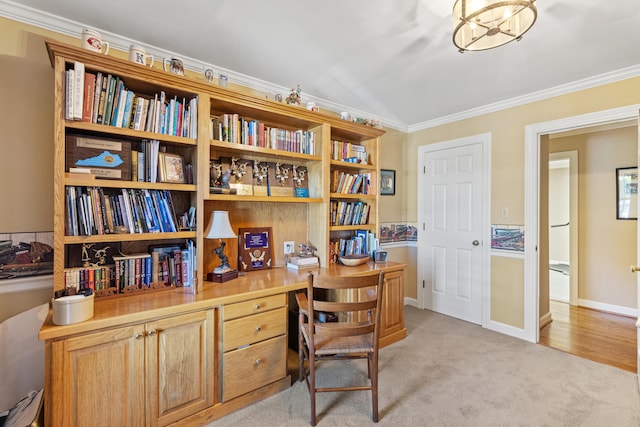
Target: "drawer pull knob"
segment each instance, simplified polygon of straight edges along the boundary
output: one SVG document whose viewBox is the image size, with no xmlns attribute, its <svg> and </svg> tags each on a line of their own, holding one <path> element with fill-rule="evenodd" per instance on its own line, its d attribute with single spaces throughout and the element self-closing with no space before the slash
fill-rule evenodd
<svg viewBox="0 0 640 427">
<path fill-rule="evenodd" d="M 261 306 L 260 304 L 256 304 L 255 307 L 256 310 L 258 310 L 262 307 Z"/>
<path fill-rule="evenodd" d="M 257 326 L 255 330 L 257 331 L 255 332 L 261 332 L 262 330 L 261 326 Z"/>
<path fill-rule="evenodd" d="M 156 334 L 156 330 L 152 330 L 147 333 L 149 334 L 147 335 L 152 336 Z"/>
<path fill-rule="evenodd" d="M 255 361 L 255 365 L 257 366 L 261 364 L 262 363 L 261 359 L 256 359 Z"/>
<path fill-rule="evenodd" d="M 137 340 L 138 340 L 144 337 L 145 335 L 146 334 L 142 333 L 139 332 L 135 334 L 134 338 Z"/>
</svg>

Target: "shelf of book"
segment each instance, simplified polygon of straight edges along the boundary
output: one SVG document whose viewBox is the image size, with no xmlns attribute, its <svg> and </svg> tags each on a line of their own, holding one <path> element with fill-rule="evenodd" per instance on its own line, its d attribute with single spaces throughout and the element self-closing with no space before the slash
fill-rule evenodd
<svg viewBox="0 0 640 427">
<path fill-rule="evenodd" d="M 273 196 L 258 196 L 244 195 L 222 194 L 209 194 L 206 200 L 217 201 L 226 201 L 249 202 L 281 203 L 304 203 L 306 204 L 321 203 L 325 200 L 321 198 L 289 197 Z"/>
<path fill-rule="evenodd" d="M 65 129 L 72 130 L 84 131 L 105 136 L 112 135 L 118 137 L 127 137 L 139 139 L 155 139 L 167 143 L 180 144 L 190 146 L 197 146 L 197 140 L 192 138 L 162 134 L 152 132 L 115 127 L 86 122 L 70 120 L 65 120 Z"/>
<path fill-rule="evenodd" d="M 232 153 L 236 154 L 241 153 L 247 153 L 259 155 L 270 159 L 283 158 L 298 159 L 302 161 L 322 161 L 322 156 L 281 150 L 272 149 L 267 147 L 260 147 L 235 143 L 216 140 L 211 140 L 210 143 L 211 147 L 220 153 Z"/>
<path fill-rule="evenodd" d="M 65 245 L 74 244 L 108 242 L 120 242 L 124 240 L 129 241 L 144 241 L 167 240 L 192 239 L 196 238 L 196 231 L 177 231 L 179 232 L 161 233 L 135 233 L 109 234 L 85 236 L 64 236 L 63 241 Z"/>
<path fill-rule="evenodd" d="M 82 174 L 66 174 L 64 182 L 66 186 L 96 186 L 108 188 L 122 188 L 166 190 L 188 192 L 195 192 L 197 188 L 195 184 L 181 184 L 159 183 L 132 181 L 104 180 L 93 179 L 82 176 Z"/>
</svg>

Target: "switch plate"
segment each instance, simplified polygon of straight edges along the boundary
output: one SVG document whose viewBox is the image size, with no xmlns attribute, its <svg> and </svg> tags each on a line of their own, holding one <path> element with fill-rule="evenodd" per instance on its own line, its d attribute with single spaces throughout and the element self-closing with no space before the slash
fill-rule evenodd
<svg viewBox="0 0 640 427">
<path fill-rule="evenodd" d="M 284 243 L 284 247 L 283 251 L 285 255 L 292 254 L 295 252 L 295 242 L 293 241 L 285 241 Z"/>
</svg>

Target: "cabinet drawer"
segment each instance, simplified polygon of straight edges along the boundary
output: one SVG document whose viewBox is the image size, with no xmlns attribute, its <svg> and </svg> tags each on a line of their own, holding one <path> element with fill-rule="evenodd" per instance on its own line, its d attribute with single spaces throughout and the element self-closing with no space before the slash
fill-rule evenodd
<svg viewBox="0 0 640 427">
<path fill-rule="evenodd" d="M 285 334 L 287 330 L 287 310 L 285 306 L 277 309 L 258 314 L 224 322 L 223 331 L 224 352 L 230 351 L 239 347 L 254 343 Z"/>
<path fill-rule="evenodd" d="M 225 305 L 223 314 L 224 316 L 224 320 L 234 319 L 240 317 L 259 313 L 274 309 L 275 308 L 286 306 L 286 294 L 279 294 L 261 298 L 259 298 L 248 301 L 232 304 Z"/>
<path fill-rule="evenodd" d="M 286 376 L 287 353 L 287 345 L 286 336 L 280 336 L 251 346 L 225 353 L 223 359 L 223 401 L 226 401 L 283 378 Z"/>
</svg>

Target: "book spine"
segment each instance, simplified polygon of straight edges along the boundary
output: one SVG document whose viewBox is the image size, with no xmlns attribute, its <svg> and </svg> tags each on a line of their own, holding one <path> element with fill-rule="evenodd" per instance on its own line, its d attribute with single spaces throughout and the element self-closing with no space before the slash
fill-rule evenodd
<svg viewBox="0 0 640 427">
<path fill-rule="evenodd" d="M 74 65 L 74 82 L 73 115 L 73 120 L 81 120 L 83 112 L 84 90 L 84 83 L 85 67 L 83 63 L 75 60 Z"/>
</svg>

